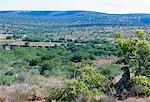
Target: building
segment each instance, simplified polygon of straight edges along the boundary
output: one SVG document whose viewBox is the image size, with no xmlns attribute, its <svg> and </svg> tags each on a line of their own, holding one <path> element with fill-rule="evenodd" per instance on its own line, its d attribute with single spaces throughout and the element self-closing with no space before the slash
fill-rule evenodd
<svg viewBox="0 0 150 102">
<path fill-rule="evenodd" d="M 11 45 L 10 45 L 7 43 L 3 45 L 3 48 L 8 51 L 11 50 Z"/>
</svg>

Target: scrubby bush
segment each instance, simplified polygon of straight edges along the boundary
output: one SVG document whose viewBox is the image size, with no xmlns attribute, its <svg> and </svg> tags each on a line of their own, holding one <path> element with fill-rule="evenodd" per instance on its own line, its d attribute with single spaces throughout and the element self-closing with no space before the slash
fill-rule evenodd
<svg viewBox="0 0 150 102">
<path fill-rule="evenodd" d="M 32 59 L 29 64 L 30 66 L 34 66 L 38 65 L 41 61 L 41 59 L 37 58 L 33 59 Z"/>
<path fill-rule="evenodd" d="M 134 93 L 136 95 L 144 95 L 149 96 L 150 94 L 150 78 L 149 78 L 145 76 L 134 76 L 136 77 L 132 77 L 130 84 L 130 88 L 129 92 L 132 93 Z"/>
<path fill-rule="evenodd" d="M 64 84 L 61 88 L 57 88 L 52 91 L 47 99 L 49 101 L 55 100 L 58 101 L 70 101 L 75 99 L 79 93 L 83 92 L 88 90 L 88 88 L 84 82 L 83 81 L 75 80 L 66 80 Z"/>
<path fill-rule="evenodd" d="M 25 77 L 21 75 L 15 76 L 16 75 L 12 76 L 8 76 L 2 75 L 0 77 L 0 85 L 9 85 L 17 83 L 24 82 L 25 78 Z"/>
<path fill-rule="evenodd" d="M 80 95 L 84 93 L 88 94 L 88 95 L 93 97 L 94 96 L 104 94 L 104 93 L 106 90 L 104 86 L 104 81 L 105 77 L 97 72 L 95 68 L 89 65 L 82 65 L 78 67 L 77 67 L 74 72 L 74 76 L 73 79 L 67 79 L 64 84 L 65 85 L 60 88 L 57 88 L 50 92 L 48 99 L 48 100 L 65 101 L 70 101 L 75 99 L 79 95 Z"/>
<path fill-rule="evenodd" d="M 81 53 L 75 53 L 71 59 L 71 61 L 76 62 L 80 62 L 84 60 L 85 59 L 86 59 L 85 55 Z"/>
<path fill-rule="evenodd" d="M 100 73 L 108 78 L 114 78 L 116 76 L 121 73 L 121 69 L 122 65 L 116 64 L 111 64 L 109 65 L 102 65 L 98 70 Z"/>
<path fill-rule="evenodd" d="M 20 34 L 13 34 L 13 36 L 8 36 L 6 37 L 7 41 L 9 39 L 20 39 L 24 36 Z"/>
<path fill-rule="evenodd" d="M 62 68 L 61 67 L 61 62 L 54 60 L 48 60 L 44 61 L 41 65 L 40 73 L 41 75 L 45 75 L 47 73 L 45 72 L 49 72 L 47 74 L 53 70 L 51 69 L 55 69 L 54 70 L 58 68 Z M 60 70 L 61 70 L 62 69 L 60 69 Z M 54 74 L 54 73 L 53 72 L 53 74 Z"/>
<path fill-rule="evenodd" d="M 11 39 L 13 39 L 13 36 L 8 36 L 7 35 L 6 40 Z"/>
<path fill-rule="evenodd" d="M 44 38 L 40 36 L 28 36 L 24 38 L 23 41 L 34 42 L 40 42 L 44 41 Z"/>
<path fill-rule="evenodd" d="M 23 36 L 24 35 L 18 34 L 13 34 L 13 38 L 16 39 L 21 39 Z"/>
</svg>

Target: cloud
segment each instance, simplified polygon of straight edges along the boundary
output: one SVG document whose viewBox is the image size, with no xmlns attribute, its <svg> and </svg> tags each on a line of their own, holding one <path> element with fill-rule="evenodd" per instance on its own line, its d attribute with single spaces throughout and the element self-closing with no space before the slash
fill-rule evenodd
<svg viewBox="0 0 150 102">
<path fill-rule="evenodd" d="M 0 10 L 83 10 L 96 11 L 110 13 L 150 13 L 150 0 L 1 0 L 0 5 Z"/>
</svg>

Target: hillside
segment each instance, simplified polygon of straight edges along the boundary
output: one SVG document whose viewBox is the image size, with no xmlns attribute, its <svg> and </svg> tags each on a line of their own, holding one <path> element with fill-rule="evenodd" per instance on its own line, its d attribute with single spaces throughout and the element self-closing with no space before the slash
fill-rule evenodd
<svg viewBox="0 0 150 102">
<path fill-rule="evenodd" d="M 108 33 L 116 31 L 122 31 L 126 33 L 130 34 L 136 29 L 140 26 L 140 28 L 144 29 L 148 34 L 149 36 L 150 32 L 149 30 L 150 24 L 150 14 L 109 14 L 97 12 L 85 11 L 0 11 L 0 34 L 34 34 L 38 35 L 45 34 L 58 34 L 57 36 L 58 38 L 58 35 L 70 34 L 74 35 L 86 33 L 84 32 L 87 31 L 86 34 L 92 34 L 93 36 L 93 33 L 98 34 L 101 32 Z"/>
<path fill-rule="evenodd" d="M 150 14 L 109 14 L 97 12 L 87 11 L 0 11 L 0 16 L 1 18 L 6 17 L 14 17 L 21 18 L 19 17 L 28 18 L 44 18 L 46 17 L 48 19 L 58 19 L 71 20 L 75 22 L 76 21 L 82 20 L 81 23 L 84 21 L 85 23 L 92 24 L 98 24 L 96 25 L 104 24 L 117 25 L 115 24 L 128 25 L 136 25 L 149 24 L 150 22 Z"/>
</svg>

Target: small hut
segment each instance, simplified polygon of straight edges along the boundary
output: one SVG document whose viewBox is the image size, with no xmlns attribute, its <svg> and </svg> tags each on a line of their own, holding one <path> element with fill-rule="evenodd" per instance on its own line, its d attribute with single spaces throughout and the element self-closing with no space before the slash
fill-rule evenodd
<svg viewBox="0 0 150 102">
<path fill-rule="evenodd" d="M 3 45 L 3 48 L 7 51 L 11 50 L 11 45 L 7 43 Z"/>
</svg>

